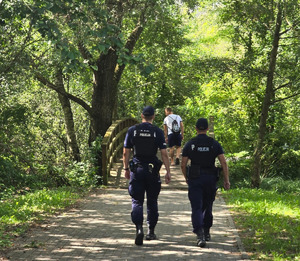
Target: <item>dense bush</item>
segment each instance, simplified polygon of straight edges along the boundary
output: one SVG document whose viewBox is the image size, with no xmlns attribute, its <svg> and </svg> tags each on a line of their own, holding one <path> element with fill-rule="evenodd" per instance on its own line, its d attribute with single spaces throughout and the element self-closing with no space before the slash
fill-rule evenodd
<svg viewBox="0 0 300 261">
<path fill-rule="evenodd" d="M 247 152 L 244 152 L 246 151 L 236 154 L 230 155 L 227 157 L 229 170 L 231 186 L 233 188 L 246 187 L 250 187 L 250 177 L 252 161 Z"/>
<path fill-rule="evenodd" d="M 281 193 L 285 190 L 290 191 L 294 191 L 297 187 L 297 183 L 300 188 L 298 181 L 300 176 L 300 151 L 288 150 L 284 154 L 278 155 L 279 159 L 264 168 L 264 175 L 262 175 L 262 181 L 261 188 L 272 190 L 275 190 Z M 251 155 L 247 152 L 242 152 L 234 154 L 227 156 L 230 176 L 230 180 L 232 188 L 245 187 L 250 187 L 251 179 L 250 175 L 251 175 L 252 162 Z M 272 160 L 270 159 L 267 161 L 265 157 L 264 159 L 266 164 Z"/>
<path fill-rule="evenodd" d="M 274 178 L 266 178 L 262 179 L 261 188 L 262 189 L 266 190 L 275 191 L 282 194 L 287 193 L 295 193 L 298 195 L 300 195 L 300 180 L 286 180 L 280 177 L 276 177 Z"/>
<path fill-rule="evenodd" d="M 96 167 L 89 161 L 85 161 L 87 162 L 74 162 L 68 166 L 65 172 L 64 176 L 67 180 L 69 184 L 70 185 L 76 187 L 85 187 L 94 186 L 98 183 L 98 178 L 96 174 Z"/>
<path fill-rule="evenodd" d="M 0 155 L 0 182 L 1 186 L 2 184 L 8 187 L 12 186 L 16 186 L 20 185 L 23 181 L 23 174 L 21 170 L 16 165 L 14 159 L 11 157 L 7 157 L 3 155 Z"/>
<path fill-rule="evenodd" d="M 277 155 L 270 155 L 271 159 L 268 160 L 272 163 L 268 167 L 268 175 L 266 176 L 277 177 L 281 177 L 284 179 L 299 179 L 300 177 L 300 153 L 299 149 L 298 151 L 290 149 L 285 150 L 278 151 Z"/>
<path fill-rule="evenodd" d="M 36 162 L 26 170 L 19 168 L 17 159 L 11 158 L 13 157 L 0 156 L 0 198 L 8 197 L 9 195 L 17 193 L 25 193 L 28 191 L 36 190 L 46 188 L 44 187 L 53 188 L 62 186 L 83 187 L 94 187 L 99 181 L 99 177 L 97 175 L 97 169 L 95 166 L 96 156 L 101 148 L 101 138 L 95 141 L 90 148 L 87 149 L 84 154 L 85 156 L 81 162 L 72 162 L 67 158 L 58 163 L 49 162 L 41 163 Z"/>
</svg>

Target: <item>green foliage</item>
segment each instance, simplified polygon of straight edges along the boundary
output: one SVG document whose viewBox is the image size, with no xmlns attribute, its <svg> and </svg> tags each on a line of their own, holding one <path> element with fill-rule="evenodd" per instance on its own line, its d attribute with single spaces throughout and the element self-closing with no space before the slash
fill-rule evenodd
<svg viewBox="0 0 300 261">
<path fill-rule="evenodd" d="M 67 185 L 72 185 L 76 186 L 80 185 L 89 187 L 95 184 L 93 175 L 95 172 L 94 162 L 95 164 L 95 155 L 90 152 L 86 143 L 88 126 L 87 124 L 78 125 L 79 141 L 82 145 L 82 150 L 85 156 L 82 163 L 73 162 L 70 158 L 66 148 L 66 139 L 64 126 L 61 120 L 61 115 L 60 111 L 56 109 L 57 102 L 51 93 L 48 93 L 47 97 L 41 92 L 32 87 L 31 90 L 24 89 L 24 93 L 19 91 L 16 95 L 11 94 L 0 98 L 4 100 L 0 109 L 0 122 L 2 122 L 0 129 L 0 148 L 1 152 L 0 161 L 0 198 L 20 191 L 40 189 L 44 187 L 55 187 Z M 78 107 L 73 107 L 82 123 L 85 123 L 84 115 Z"/>
<path fill-rule="evenodd" d="M 11 197 L 1 201 L 0 216 L 0 249 L 10 246 L 14 237 L 20 235 L 25 232 L 32 222 L 39 220 L 43 220 L 47 216 L 67 207 L 75 203 L 78 198 L 84 195 L 87 191 L 78 190 L 69 188 L 61 188 L 54 190 L 45 189 L 36 191 L 32 193 L 26 193 L 22 195 Z"/>
<path fill-rule="evenodd" d="M 66 175 L 64 175 L 68 182 L 71 186 L 83 187 L 96 186 L 98 178 L 96 174 L 96 169 L 95 165 L 88 161 L 86 162 L 75 162 L 72 164 L 70 164 L 66 170 L 64 170 L 65 174 Z"/>
<path fill-rule="evenodd" d="M 165 106 L 170 106 L 183 118 L 185 127 L 185 142 L 196 135 L 195 124 L 197 118 L 215 116 L 215 136 L 224 148 L 229 161 L 232 185 L 236 187 L 248 186 L 251 172 L 252 155 L 257 141 L 258 122 L 266 83 L 266 74 L 277 2 L 262 2 L 257 0 L 245 1 L 201 1 L 195 10 L 195 1 L 186 1 L 179 8 L 175 1 L 138 1 L 134 7 L 127 1 L 120 1 L 123 12 L 115 12 L 102 1 L 42 1 L 1 1 L 0 6 L 0 38 L 1 42 L 0 65 L 0 169 L 1 197 L 14 191 L 66 185 L 79 186 L 93 186 L 100 170 L 94 168 L 93 164 L 100 166 L 100 143 L 89 148 L 90 116 L 79 104 L 71 102 L 79 148 L 83 159 L 81 163 L 73 161 L 68 150 L 68 140 L 63 111 L 57 97 L 57 93 L 49 91 L 45 85 L 40 86 L 32 76 L 37 72 L 54 84 L 57 69 L 62 69 L 66 91 L 80 99 L 90 101 L 93 94 L 93 70 L 99 70 L 97 59 L 115 48 L 118 66 L 126 65 L 119 87 L 118 117 L 130 116 L 139 117 L 143 106 L 150 104 L 157 108 L 155 124 L 162 127 Z M 299 39 L 296 28 L 289 26 L 299 19 L 296 0 L 282 2 L 285 16 L 282 39 L 274 84 L 276 95 L 270 108 L 265 143 L 262 160 L 262 178 L 268 177 L 299 178 L 299 125 L 300 104 L 299 96 L 293 96 L 299 88 Z M 147 18 L 142 33 L 132 53 L 128 53 L 125 43 L 142 13 Z M 154 4 L 151 10 L 144 9 L 145 4 Z M 86 50 L 78 48 L 82 43 Z M 244 156 L 237 155 L 245 151 Z"/>
<path fill-rule="evenodd" d="M 272 150 L 267 150 L 263 157 L 264 165 L 265 177 L 281 177 L 285 179 L 300 179 L 300 150 L 296 151 L 288 148 L 282 147 L 274 147 L 275 143 Z"/>
<path fill-rule="evenodd" d="M 300 256 L 299 242 L 300 238 L 300 225 L 299 220 L 300 214 L 299 203 L 299 190 L 292 192 L 290 191 L 283 194 L 279 194 L 274 191 L 267 191 L 260 189 L 234 189 L 222 193 L 226 199 L 226 201 L 232 208 L 235 222 L 240 232 L 244 246 L 247 252 L 251 253 L 253 259 L 274 260 L 297 260 Z"/>
<path fill-rule="evenodd" d="M 163 109 L 168 106 L 176 106 L 184 103 L 184 97 L 190 93 L 190 87 L 183 82 L 184 77 L 183 72 L 186 65 L 184 61 L 185 57 L 180 52 L 181 48 L 190 44 L 190 41 L 185 38 L 186 28 L 183 19 L 183 8 L 179 8 L 175 5 L 167 5 L 164 3 L 156 8 L 160 11 L 155 14 L 155 19 L 148 21 L 134 51 L 133 55 L 142 54 L 144 64 L 140 65 L 136 64 L 126 67 L 123 77 L 121 81 L 119 99 L 119 117 L 132 116 L 139 116 L 143 106 L 150 104 L 157 108 L 162 118 L 163 114 Z M 144 68 L 150 68 L 152 72 L 147 75 L 140 70 Z"/>
<path fill-rule="evenodd" d="M 240 77 L 251 87 L 246 89 L 248 95 L 248 99 L 252 99 L 251 94 L 248 90 L 254 89 L 258 93 L 262 93 L 253 104 L 258 110 L 259 120 L 255 123 L 259 122 L 257 139 L 253 140 L 255 161 L 252 173 L 252 185 L 259 186 L 260 180 L 259 175 L 268 175 L 268 168 L 277 161 L 280 156 L 276 152 L 276 145 L 282 141 L 277 135 L 285 132 L 286 125 L 281 125 L 283 117 L 289 122 L 292 109 L 291 107 L 287 107 L 284 101 L 299 96 L 299 78 L 295 72 L 299 66 L 299 61 L 292 58 L 299 56 L 299 48 L 295 48 L 299 43 L 299 36 L 293 25 L 299 21 L 299 1 L 280 1 L 265 2 L 256 0 L 246 1 L 230 1 L 224 0 L 220 9 L 220 21 L 223 26 L 226 25 L 226 30 L 230 29 L 232 33 L 228 36 L 231 40 L 234 49 L 239 58 L 239 68 L 241 73 Z M 293 114 L 294 119 L 299 123 L 299 119 Z M 296 134 L 292 139 L 295 137 L 300 137 Z M 284 137 L 286 141 L 290 138 Z M 263 146 L 265 151 L 261 151 Z"/>
<path fill-rule="evenodd" d="M 293 151 L 287 151 L 281 154 L 280 160 L 274 160 L 274 162 L 269 164 L 268 171 L 268 175 L 262 176 L 262 180 L 261 187 L 263 189 L 276 191 L 280 193 L 289 192 L 293 193 L 295 192 L 299 192 L 299 164 L 298 166 L 299 158 L 299 152 Z M 249 188 L 251 184 L 250 175 L 253 161 L 248 152 L 246 151 L 241 151 L 243 152 L 227 155 L 227 158 L 230 176 L 231 188 Z M 265 161 L 264 165 L 268 165 Z M 222 184 L 222 181 L 219 182 Z"/>
<path fill-rule="evenodd" d="M 45 180 L 45 177 L 48 181 L 47 186 L 55 187 L 67 185 L 73 187 L 96 187 L 100 178 L 97 174 L 98 167 L 96 163 L 99 153 L 101 153 L 101 142 L 102 138 L 98 137 L 93 143 L 91 147 L 82 152 L 84 156 L 81 162 L 69 162 L 69 159 L 65 158 L 61 159 L 64 164 L 47 165 L 43 165 L 35 166 L 37 170 L 37 174 L 41 176 L 41 180 Z M 52 181 L 52 186 L 50 185 Z M 34 184 L 35 182 L 31 182 Z"/>
<path fill-rule="evenodd" d="M 11 158 L 3 156 L 0 156 L 0 180 L 1 188 L 0 192 L 4 187 L 18 186 L 23 181 L 22 174 L 21 170 L 16 166 L 14 161 Z"/>
<path fill-rule="evenodd" d="M 22 149 L 28 153 L 28 157 L 22 157 L 20 167 L 28 177 L 38 177 L 38 186 L 59 186 L 67 184 L 78 185 L 94 184 L 93 174 L 97 171 L 92 168 L 90 160 L 83 159 L 83 163 L 72 163 L 68 150 L 68 137 L 64 120 L 64 114 L 57 99 L 57 94 L 50 92 L 46 88 L 56 86 L 57 72 L 62 71 L 62 76 L 65 89 L 75 101 L 85 105 L 85 109 L 97 107 L 91 100 L 93 93 L 93 73 L 101 70 L 104 65 L 117 66 L 115 71 L 124 65 L 135 65 L 130 68 L 139 70 L 137 84 L 145 86 L 137 96 L 145 98 L 138 105 L 146 103 L 154 104 L 160 92 L 165 80 L 159 82 L 155 87 L 144 85 L 144 81 L 153 83 L 170 75 L 174 76 L 170 84 L 180 86 L 177 81 L 180 77 L 173 73 L 174 66 L 172 64 L 178 60 L 178 51 L 185 42 L 184 31 L 181 26 L 181 14 L 176 1 L 139 1 L 133 4 L 127 1 L 107 4 L 106 2 L 90 0 L 84 2 L 73 0 L 64 2 L 55 0 L 50 1 L 39 1 L 17 2 L 1 2 L 1 42 L 3 49 L 0 54 L 5 63 L 0 69 L 1 76 L 8 82 L 8 89 L 19 88 L 17 103 L 28 105 L 28 125 L 26 126 L 32 140 L 28 140 L 27 147 Z M 72 102 L 71 106 L 74 113 L 75 128 L 81 155 L 86 155 L 90 129 L 91 110 L 84 111 L 76 104 Z M 128 84 L 120 93 L 124 93 L 120 103 L 119 111 L 128 113 L 126 116 L 140 111 L 140 107 L 127 104 L 128 97 L 132 99 L 132 92 L 136 94 L 136 85 L 132 86 L 132 71 L 130 71 L 126 81 L 130 82 L 131 88 L 127 94 Z M 140 37 L 134 35 L 137 24 L 142 25 L 144 32 L 138 43 L 138 49 L 132 53 L 130 47 Z M 182 101 L 182 96 L 178 88 L 172 88 L 177 92 L 170 97 L 169 101 L 175 100 Z M 196 4 L 196 0 L 181 1 L 186 3 L 190 11 Z M 19 144 L 13 144 L 16 155 L 20 156 L 21 150 Z M 99 152 L 93 161 L 99 166 Z M 17 75 L 21 80 L 12 85 Z M 112 78 L 112 84 L 121 75 Z M 15 136 L 7 138 L 8 141 L 13 140 Z M 6 72 L 10 72 L 11 78 L 7 76 Z M 160 99 L 159 105 L 163 103 L 164 99 Z M 15 135 L 23 141 L 21 135 Z M 158 58 L 157 62 L 153 62 L 154 58 Z M 41 83 L 41 87 L 37 82 L 37 78 Z M 168 36 L 168 42 L 164 41 Z M 155 91 L 152 97 L 153 88 Z M 18 67 L 18 71 L 13 70 Z"/>
<path fill-rule="evenodd" d="M 92 144 L 90 148 L 88 148 L 84 154 L 84 159 L 80 162 L 74 162 L 70 164 L 65 168 L 61 168 L 59 171 L 60 175 L 64 177 L 67 182 L 67 184 L 73 187 L 96 187 L 99 182 L 101 178 L 98 174 L 99 172 L 98 170 L 100 166 L 97 163 L 97 159 L 99 158 L 99 154 L 101 154 L 101 146 L 102 138 L 100 135 Z"/>
<path fill-rule="evenodd" d="M 262 189 L 272 191 L 274 191 L 281 194 L 289 193 L 292 194 L 300 195 L 300 180 L 298 179 L 293 180 L 287 179 L 289 180 L 284 179 L 281 177 L 276 177 L 272 178 L 266 178 L 262 179 L 261 188 Z"/>
<path fill-rule="evenodd" d="M 251 183 L 250 177 L 252 162 L 251 158 L 249 157 L 249 153 L 245 151 L 242 151 L 242 152 L 227 156 L 229 170 L 231 187 L 234 188 L 245 188 L 250 187 L 250 181 Z"/>
</svg>

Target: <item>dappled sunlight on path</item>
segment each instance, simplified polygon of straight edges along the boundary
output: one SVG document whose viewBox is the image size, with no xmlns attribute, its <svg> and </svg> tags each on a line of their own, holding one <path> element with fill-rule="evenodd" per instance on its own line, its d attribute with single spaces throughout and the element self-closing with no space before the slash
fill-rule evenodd
<svg viewBox="0 0 300 261">
<path fill-rule="evenodd" d="M 148 241 L 144 240 L 144 246 L 138 246 L 134 245 L 135 227 L 131 222 L 130 214 L 131 210 L 131 201 L 126 188 L 126 180 L 121 176 L 117 182 L 117 175 L 110 178 L 110 184 L 114 183 L 115 187 L 110 187 L 106 189 L 99 189 L 84 200 L 80 206 L 56 217 L 51 218 L 48 222 L 40 227 L 30 230 L 26 237 L 16 240 L 14 249 L 6 253 L 6 258 L 13 261 L 22 260 L 82 260 L 86 261 L 93 260 L 209 260 L 242 260 L 244 256 L 240 247 L 240 242 L 228 211 L 221 197 L 217 196 L 214 207 L 214 225 L 211 231 L 212 241 L 208 242 L 206 248 L 200 248 L 196 246 L 196 238 L 192 231 L 190 206 L 187 195 L 187 187 L 179 170 L 179 166 L 172 167 L 173 181 L 168 185 L 163 185 L 159 200 L 159 220 L 156 230 L 158 240 Z M 143 227 L 146 231 L 146 222 Z"/>
</svg>

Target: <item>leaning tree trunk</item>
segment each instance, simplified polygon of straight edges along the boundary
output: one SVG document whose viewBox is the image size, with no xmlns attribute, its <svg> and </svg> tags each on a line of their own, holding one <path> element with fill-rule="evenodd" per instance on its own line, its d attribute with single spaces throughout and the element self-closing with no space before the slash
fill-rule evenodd
<svg viewBox="0 0 300 261">
<path fill-rule="evenodd" d="M 74 124 L 74 120 L 70 102 L 70 98 L 71 99 L 79 104 L 84 108 L 91 114 L 91 110 L 88 104 L 87 104 L 81 99 L 70 94 L 66 92 L 63 81 L 62 72 L 58 70 L 56 74 L 56 83 L 54 84 L 47 79 L 41 74 L 35 71 L 35 76 L 37 80 L 43 84 L 51 89 L 56 91 L 63 110 L 66 127 L 67 133 L 67 137 L 68 147 L 72 156 L 75 161 L 81 161 L 79 148 L 78 146 Z M 33 63 L 34 67 L 36 65 Z"/>
<path fill-rule="evenodd" d="M 274 86 L 273 82 L 275 70 L 278 51 L 279 42 L 280 38 L 280 32 L 282 21 L 282 9 L 280 3 L 278 3 L 278 10 L 276 22 L 276 26 L 273 39 L 272 49 L 270 55 L 270 59 L 268 72 L 267 79 L 267 84 L 264 98 L 263 102 L 259 126 L 258 137 L 257 144 L 253 155 L 254 159 L 253 170 L 251 178 L 251 185 L 255 188 L 259 188 L 261 181 L 260 177 L 262 164 L 261 160 L 263 152 L 264 141 L 266 133 L 268 116 L 270 108 L 271 102 L 275 95 Z"/>
<path fill-rule="evenodd" d="M 77 141 L 76 134 L 74 126 L 74 122 L 73 115 L 70 102 L 68 98 L 60 93 L 61 92 L 56 92 L 58 93 L 58 97 L 63 110 L 66 127 L 67 133 L 67 139 L 68 147 L 74 161 L 80 162 L 81 160 L 80 153 Z M 59 90 L 63 93 L 65 90 L 63 81 L 62 72 L 58 71 L 56 75 L 56 85 Z"/>
</svg>

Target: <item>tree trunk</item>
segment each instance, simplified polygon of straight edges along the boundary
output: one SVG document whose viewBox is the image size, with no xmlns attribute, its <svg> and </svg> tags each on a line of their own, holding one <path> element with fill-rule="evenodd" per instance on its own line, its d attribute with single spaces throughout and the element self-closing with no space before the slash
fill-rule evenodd
<svg viewBox="0 0 300 261">
<path fill-rule="evenodd" d="M 80 153 L 77 141 L 74 125 L 73 115 L 70 102 L 68 98 L 60 93 L 58 91 L 58 97 L 63 110 L 66 127 L 67 133 L 67 139 L 68 147 L 74 161 L 80 162 L 81 160 Z M 64 84 L 63 81 L 62 72 L 58 71 L 56 75 L 56 82 L 57 88 L 61 90 L 61 92 L 65 92 Z"/>
<path fill-rule="evenodd" d="M 276 26 L 273 39 L 272 49 L 270 55 L 270 59 L 268 72 L 267 79 L 267 84 L 261 112 L 257 142 L 253 157 L 254 159 L 253 170 L 251 180 L 251 185 L 255 188 L 259 188 L 261 181 L 260 177 L 262 164 L 261 160 L 263 152 L 264 141 L 266 133 L 268 116 L 270 107 L 272 100 L 275 97 L 274 84 L 273 82 L 275 70 L 279 44 L 280 38 L 280 32 L 282 21 L 282 8 L 279 2 L 278 4 L 278 10 L 276 22 Z"/>
<path fill-rule="evenodd" d="M 94 90 L 92 98 L 92 111 L 93 115 L 91 121 L 91 140 L 94 141 L 98 135 L 104 136 L 107 130 L 112 122 L 112 116 L 114 108 L 116 104 L 117 94 L 117 83 L 114 78 L 114 73 L 117 59 L 117 55 L 111 50 L 107 55 L 102 57 L 98 62 L 98 70 L 94 72 Z"/>
<path fill-rule="evenodd" d="M 94 71 L 94 89 L 92 99 L 92 111 L 90 137 L 90 142 L 94 141 L 98 135 L 104 136 L 107 130 L 112 123 L 113 118 L 115 118 L 117 113 L 117 106 L 118 84 L 121 78 L 121 76 L 125 68 L 125 64 L 121 65 L 117 63 L 118 56 L 116 51 L 111 47 L 107 54 L 102 54 L 97 62 L 98 71 Z M 128 53 L 130 55 L 133 49 L 143 30 L 143 26 L 137 25 L 137 27 L 133 30 L 126 43 L 125 48 L 129 50 Z"/>
<path fill-rule="evenodd" d="M 92 99 L 91 116 L 91 120 L 89 140 L 90 145 L 100 134 L 103 138 L 105 134 L 112 123 L 113 119 L 116 118 L 117 112 L 117 106 L 118 84 L 125 67 L 125 65 L 119 65 L 117 61 L 118 57 L 116 51 L 111 47 L 107 54 L 102 54 L 97 62 L 98 71 L 94 71 L 94 89 Z M 137 26 L 135 30 L 131 34 L 127 42 L 125 47 L 129 50 L 128 54 L 131 54 L 132 51 L 143 30 L 142 26 Z M 98 176 L 102 176 L 102 152 L 98 152 L 97 158 Z M 98 184 L 102 184 L 100 180 Z"/>
</svg>

